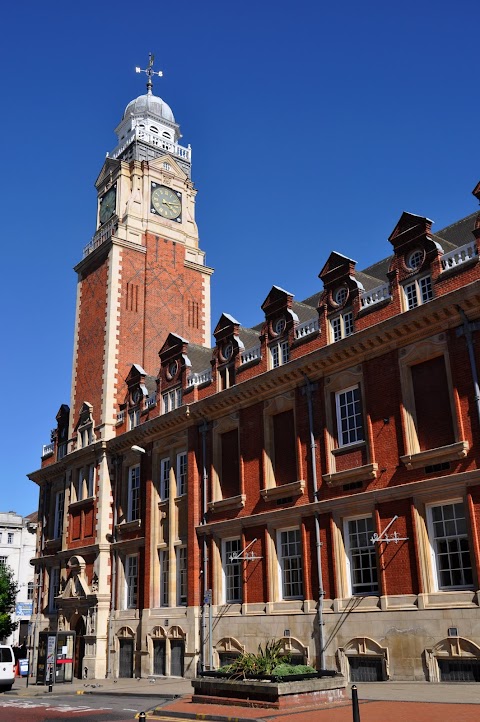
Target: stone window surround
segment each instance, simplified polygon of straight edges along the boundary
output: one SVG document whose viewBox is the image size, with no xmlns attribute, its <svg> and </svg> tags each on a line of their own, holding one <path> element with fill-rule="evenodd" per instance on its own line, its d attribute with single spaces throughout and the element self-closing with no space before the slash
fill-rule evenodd
<svg viewBox="0 0 480 722">
<path fill-rule="evenodd" d="M 156 491 L 157 501 L 157 505 L 167 505 L 170 498 L 175 499 L 180 498 L 177 487 L 177 474 L 178 470 L 177 457 L 187 451 L 187 440 L 186 435 L 179 434 L 168 438 L 160 440 L 154 444 L 152 470 L 152 477 L 154 481 L 154 487 Z M 164 499 L 161 494 L 161 482 L 162 462 L 168 458 L 170 459 L 169 483 L 169 497 Z M 188 452 L 187 454 L 187 475 L 188 473 Z"/>
<path fill-rule="evenodd" d="M 124 590 L 123 609 L 136 609 L 138 605 L 139 569 L 139 554 L 127 554 L 124 558 Z M 135 564 L 136 570 L 135 579 L 132 575 L 128 574 L 127 570 L 130 569 L 131 563 L 135 559 Z M 134 586 L 136 586 L 135 599 L 135 604 L 133 601 L 134 591 L 130 589 L 130 585 L 132 582 L 134 578 Z"/>
<path fill-rule="evenodd" d="M 402 309 L 406 312 L 424 304 L 427 303 L 434 298 L 433 291 L 433 281 L 430 273 L 425 273 L 417 276 L 413 276 L 401 283 L 401 297 Z M 412 285 L 415 285 L 416 306 L 409 307 L 407 296 L 407 287 Z M 423 297 L 422 281 L 424 281 L 429 278 L 430 288 L 432 294 L 431 298 L 425 299 Z"/>
<path fill-rule="evenodd" d="M 468 534 L 473 566 L 474 566 L 473 557 L 471 508 L 464 488 L 457 489 L 457 494 L 453 496 L 444 488 L 437 489 L 416 496 L 413 500 L 412 508 L 414 529 L 417 542 L 417 555 L 420 578 L 420 588 L 424 592 L 419 594 L 419 601 L 422 608 L 430 606 L 432 602 L 429 595 L 446 599 L 442 606 L 449 606 L 449 596 L 452 600 L 452 605 L 456 606 L 457 597 L 466 595 L 470 597 L 471 588 L 467 590 L 439 590 L 436 574 L 436 569 L 433 559 L 434 551 L 431 544 L 427 509 L 432 506 L 441 505 L 461 501 L 464 505 L 467 522 Z M 475 566 L 473 571 L 475 579 Z"/>
<path fill-rule="evenodd" d="M 243 561 L 239 559 L 236 565 L 238 567 L 239 589 L 240 598 L 238 599 L 227 600 L 227 577 L 226 568 L 228 563 L 233 567 L 236 563 L 228 561 L 226 547 L 227 543 L 237 541 L 240 553 L 243 548 L 243 543 L 241 535 L 236 536 L 232 536 L 221 538 L 221 552 L 222 574 L 222 585 L 221 598 L 223 604 L 241 604 L 243 596 Z"/>
<path fill-rule="evenodd" d="M 177 607 L 177 547 L 185 545 L 187 540 L 182 536 L 178 526 L 178 508 L 181 504 L 185 504 L 186 495 L 178 496 L 177 487 L 177 456 L 187 450 L 187 439 L 186 432 L 173 435 L 167 438 L 158 440 L 153 446 L 152 467 L 153 491 L 152 498 L 152 528 L 154 532 L 151 541 L 151 545 L 157 555 L 157 563 L 152 565 L 150 585 L 154 607 L 160 607 L 160 551 L 168 551 L 168 586 L 169 606 Z M 169 499 L 161 500 L 161 461 L 168 457 L 170 458 Z M 168 535 L 164 534 L 168 529 Z"/>
<path fill-rule="evenodd" d="M 354 333 L 354 316 L 352 308 L 340 312 L 336 312 L 331 314 L 328 319 L 329 339 L 329 343 L 334 343 L 342 339 L 346 338 Z M 335 339 L 335 335 L 334 322 L 338 320 L 339 321 L 340 327 L 340 335 L 338 339 Z M 347 330 L 351 328 L 351 330 Z"/>
<path fill-rule="evenodd" d="M 376 512 L 373 501 L 361 501 L 353 510 L 351 506 L 343 512 L 333 513 L 331 519 L 332 550 L 335 562 L 335 587 L 337 591 L 336 600 L 363 599 L 362 595 L 352 595 L 349 571 L 347 543 L 345 537 L 345 525 L 350 519 L 371 516 L 374 522 L 374 530 L 376 530 Z M 364 595 L 374 600 L 379 598 L 380 592 L 381 579 L 379 574 L 378 579 L 379 592 L 375 593 L 371 593 Z"/>
<path fill-rule="evenodd" d="M 276 339 L 268 344 L 269 356 L 269 370 L 285 365 L 290 359 L 290 346 L 288 336 L 281 339 Z"/>
<path fill-rule="evenodd" d="M 434 532 L 432 511 L 434 507 L 446 506 L 452 504 L 462 504 L 466 524 L 468 524 L 468 507 L 463 498 L 455 498 L 429 503 L 426 506 L 427 528 L 429 539 L 429 544 L 431 552 L 431 562 L 434 584 L 434 591 L 448 591 L 458 589 L 474 589 L 474 584 L 468 585 L 446 587 L 442 588 L 439 584 L 438 575 L 438 568 L 436 556 L 436 552 L 434 545 L 435 536 Z M 469 554 L 472 573 L 475 571 L 475 564 L 471 536 L 468 531 L 467 526 L 467 538 L 469 545 Z"/>
<path fill-rule="evenodd" d="M 330 486 L 334 486 L 357 481 L 368 481 L 376 478 L 379 465 L 371 460 L 372 450 L 368 432 L 369 426 L 369 418 L 366 412 L 362 366 L 358 365 L 340 372 L 325 379 L 324 394 L 324 400 L 326 420 L 326 445 L 327 473 L 322 476 L 323 481 Z M 363 423 L 365 440 L 351 445 L 339 446 L 337 436 L 338 431 L 336 419 L 334 417 L 331 395 L 345 390 L 354 386 L 358 386 L 360 390 Z M 365 447 L 367 454 L 367 465 L 337 472 L 336 467 L 336 457 L 351 450 Z"/>
<path fill-rule="evenodd" d="M 378 567 L 378 555 L 375 543 L 372 543 L 373 550 L 375 551 L 375 560 L 377 567 L 377 589 L 374 591 L 363 591 L 353 592 L 352 569 L 352 565 L 350 557 L 349 526 L 349 522 L 365 519 L 372 519 L 372 536 L 375 531 L 375 515 L 372 513 L 364 513 L 343 517 L 343 538 L 345 553 L 345 580 L 348 590 L 348 597 L 358 596 L 362 597 L 367 596 L 378 596 L 380 593 L 380 577 Z"/>
<path fill-rule="evenodd" d="M 301 526 L 297 525 L 295 526 L 281 527 L 276 530 L 276 552 L 277 566 L 278 588 L 278 599 L 282 601 L 287 601 L 299 599 L 304 599 L 305 591 L 305 557 L 302 530 Z M 301 586 L 302 590 L 300 594 L 285 596 L 284 582 L 283 577 L 282 558 L 280 550 L 282 543 L 281 539 L 284 532 L 297 531 L 299 536 L 300 550 Z M 293 557 L 285 557 L 290 559 Z"/>
<path fill-rule="evenodd" d="M 234 508 L 242 508 L 245 506 L 246 496 L 244 490 L 244 482 L 243 467 L 240 443 L 240 436 L 238 445 L 239 451 L 239 472 L 240 494 L 233 497 L 222 499 L 221 482 L 222 434 L 235 430 L 239 433 L 239 416 L 237 412 L 224 417 L 213 423 L 212 432 L 212 445 L 213 455 L 211 469 L 211 496 L 208 506 L 209 510 L 214 512 Z"/>
<path fill-rule="evenodd" d="M 405 454 L 400 457 L 400 461 L 409 469 L 414 469 L 430 464 L 440 463 L 465 457 L 468 451 L 468 442 L 461 439 L 461 434 L 451 375 L 446 335 L 442 333 L 427 339 L 420 341 L 400 349 L 399 356 L 399 364 L 402 399 L 401 413 L 403 417 L 402 429 L 404 438 Z M 435 449 L 421 451 L 418 439 L 414 392 L 411 371 L 410 367 L 440 356 L 444 357 L 450 402 L 450 406 L 455 443 Z"/>
<path fill-rule="evenodd" d="M 263 455 L 264 483 L 260 493 L 264 499 L 268 499 L 289 496 L 299 496 L 303 494 L 305 489 L 305 483 L 303 479 L 303 472 L 299 450 L 299 443 L 296 432 L 295 403 L 294 390 L 274 398 L 264 404 L 263 414 L 264 428 L 264 446 Z M 274 426 L 273 417 L 278 414 L 289 410 L 293 411 L 297 472 L 297 479 L 291 483 L 277 486 L 274 469 Z"/>
<path fill-rule="evenodd" d="M 350 670 L 349 657 L 375 657 L 381 660 L 383 664 L 383 670 L 385 679 L 389 679 L 390 675 L 389 670 L 389 652 L 388 647 L 383 647 L 374 639 L 367 637 L 357 637 L 352 639 L 343 647 L 338 648 L 338 656 L 340 669 L 346 680 L 350 680 Z"/>
</svg>

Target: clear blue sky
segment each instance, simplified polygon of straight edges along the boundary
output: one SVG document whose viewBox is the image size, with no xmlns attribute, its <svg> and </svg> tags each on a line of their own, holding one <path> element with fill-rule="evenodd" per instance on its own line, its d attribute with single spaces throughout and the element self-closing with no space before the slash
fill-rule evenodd
<svg viewBox="0 0 480 722">
<path fill-rule="evenodd" d="M 226 310 L 248 327 L 262 320 L 260 306 L 273 284 L 281 285 L 301 300 L 321 288 L 317 275 L 332 249 L 357 259 L 359 270 L 390 253 L 387 238 L 403 210 L 430 216 L 438 229 L 476 210 L 478 202 L 469 194 L 480 177 L 478 121 L 480 106 L 476 33 L 480 23 L 479 1 L 461 0 L 455 4 L 421 0 L 398 3 L 261 0 L 238 2 L 186 0 L 182 3 L 56 2 L 39 3 L 28 0 L 5 8 L 0 53 L 2 166 L 1 180 L 3 281 L 0 285 L 3 330 L 2 379 L 4 404 L 1 423 L 2 463 L 0 509 L 27 514 L 37 507 L 37 489 L 25 476 L 40 465 L 41 444 L 48 443 L 60 403 L 69 403 L 76 277 L 72 269 L 95 230 L 96 194 L 93 184 L 107 152 L 115 147 L 114 129 L 129 101 L 144 92 L 145 77 L 134 74 L 135 65 L 145 66 L 150 50 L 165 73 L 153 88 L 171 106 L 193 153 L 193 177 L 198 189 L 197 214 L 202 248 L 216 271 L 212 281 L 212 323 Z"/>
</svg>

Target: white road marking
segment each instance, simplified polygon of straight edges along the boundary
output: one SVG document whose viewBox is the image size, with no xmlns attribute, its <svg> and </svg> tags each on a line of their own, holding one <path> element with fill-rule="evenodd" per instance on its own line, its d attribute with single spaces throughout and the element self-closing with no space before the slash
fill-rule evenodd
<svg viewBox="0 0 480 722">
<path fill-rule="evenodd" d="M 48 711 L 71 712 L 103 711 L 111 711 L 113 708 L 98 707 L 98 708 L 85 705 L 78 705 L 74 706 L 65 704 L 52 704 L 49 702 L 45 702 L 29 700 L 24 700 L 20 701 L 14 700 L 0 700 L 0 707 L 10 707 L 24 709 L 32 709 L 41 708 Z"/>
</svg>

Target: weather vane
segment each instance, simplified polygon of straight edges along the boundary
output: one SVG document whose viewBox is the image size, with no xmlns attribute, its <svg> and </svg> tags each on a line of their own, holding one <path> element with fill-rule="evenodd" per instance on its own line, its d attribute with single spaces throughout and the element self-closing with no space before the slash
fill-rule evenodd
<svg viewBox="0 0 480 722">
<path fill-rule="evenodd" d="M 152 77 L 156 75 L 160 77 L 164 76 L 162 71 L 154 71 L 153 69 L 154 59 L 154 55 L 151 53 L 149 53 L 149 62 L 147 67 L 145 70 L 138 67 L 135 68 L 136 73 L 145 72 L 148 78 L 147 85 L 147 93 L 152 95 L 152 86 L 153 88 Z"/>
</svg>

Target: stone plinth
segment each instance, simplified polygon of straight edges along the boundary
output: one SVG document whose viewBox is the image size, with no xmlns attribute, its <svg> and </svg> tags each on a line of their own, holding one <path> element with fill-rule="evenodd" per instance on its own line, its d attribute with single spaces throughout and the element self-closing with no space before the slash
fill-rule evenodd
<svg viewBox="0 0 480 722">
<path fill-rule="evenodd" d="M 346 682 L 344 677 L 339 675 L 302 680 L 281 682 L 264 680 L 243 680 L 213 677 L 200 677 L 192 680 L 194 691 L 192 702 L 198 703 L 225 704 L 264 708 L 272 708 L 277 709 L 304 706 L 319 706 L 344 701 L 345 697 Z"/>
</svg>

